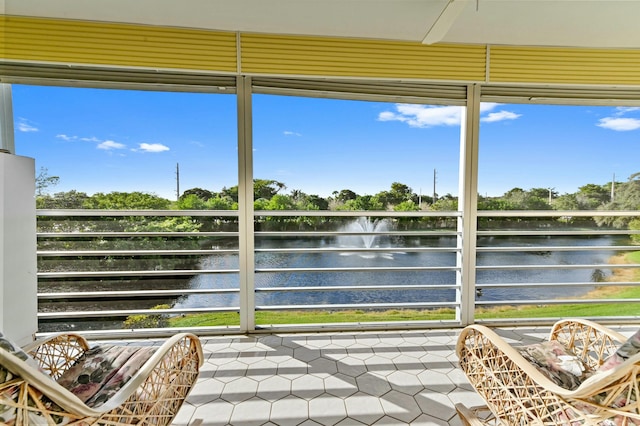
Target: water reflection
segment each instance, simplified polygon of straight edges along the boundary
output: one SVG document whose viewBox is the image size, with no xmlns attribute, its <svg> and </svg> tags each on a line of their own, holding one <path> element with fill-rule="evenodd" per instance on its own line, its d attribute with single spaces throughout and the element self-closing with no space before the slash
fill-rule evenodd
<svg viewBox="0 0 640 426">
<path fill-rule="evenodd" d="M 456 290 L 442 287 L 456 284 L 456 268 L 455 237 L 391 237 L 381 235 L 366 241 L 357 236 L 340 236 L 335 238 L 309 239 L 280 238 L 261 241 L 259 247 L 276 249 L 341 248 L 346 250 L 317 253 L 289 251 L 256 253 L 256 305 L 261 306 L 381 303 L 455 302 Z M 572 268 L 571 265 L 606 265 L 610 257 L 616 254 L 615 250 L 604 249 L 592 251 L 562 251 L 542 250 L 534 251 L 478 252 L 477 264 L 481 267 L 520 265 L 548 265 L 553 269 L 478 269 L 476 277 L 478 284 L 504 284 L 504 287 L 483 289 L 478 295 L 479 301 L 530 300 L 583 296 L 611 274 L 607 268 Z M 479 240 L 479 246 L 509 247 L 554 246 L 610 246 L 622 243 L 620 238 L 607 236 L 597 237 L 561 237 L 550 239 L 509 236 L 489 241 Z M 218 307 L 239 305 L 238 294 L 219 295 L 190 295 L 178 300 L 177 307 Z M 199 275 L 190 281 L 190 288 L 238 288 L 238 275 Z M 221 255 L 205 259 L 208 268 L 219 268 L 237 262 L 237 258 L 229 259 Z M 377 248 L 389 248 L 386 253 L 366 253 L 347 251 L 359 245 Z M 411 247 L 450 247 L 450 252 L 412 252 Z M 512 287 L 508 284 L 558 283 L 544 289 L 534 286 Z M 393 290 L 394 286 L 429 286 L 424 288 Z M 352 291 L 348 287 L 367 286 L 382 288 Z M 313 291 L 285 291 L 294 288 L 313 288 Z M 373 229 L 388 230 L 387 225 L 378 223 Z M 419 270 L 424 267 L 437 267 L 445 270 Z M 571 283 L 595 283 L 591 285 L 570 286 Z M 390 271 L 379 271 L 374 268 L 394 268 Z M 367 229 L 358 224 L 360 232 Z"/>
</svg>

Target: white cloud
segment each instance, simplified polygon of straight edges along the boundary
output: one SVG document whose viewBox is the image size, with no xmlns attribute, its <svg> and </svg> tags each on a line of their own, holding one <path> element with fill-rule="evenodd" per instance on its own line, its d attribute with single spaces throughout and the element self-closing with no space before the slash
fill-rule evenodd
<svg viewBox="0 0 640 426">
<path fill-rule="evenodd" d="M 509 111 L 504 110 L 502 111 L 494 112 L 490 113 L 486 116 L 481 118 L 481 122 L 496 122 L 506 120 L 513 120 L 518 118 L 522 115 Z"/>
<path fill-rule="evenodd" d="M 19 118 L 17 125 L 18 131 L 23 132 L 35 132 L 39 131 L 39 129 L 31 124 L 27 120 L 23 118 Z"/>
<path fill-rule="evenodd" d="M 484 102 L 480 104 L 480 112 L 481 114 L 492 110 L 496 108 L 496 107 L 500 105 L 499 103 L 489 102 Z"/>
<path fill-rule="evenodd" d="M 455 106 L 446 106 L 442 107 L 408 104 L 396 104 L 395 107 L 397 112 L 385 111 L 379 114 L 378 121 L 398 121 L 406 123 L 411 127 L 418 127 L 423 128 L 437 126 L 455 126 L 460 124 L 461 116 L 461 107 Z"/>
<path fill-rule="evenodd" d="M 77 140 L 77 137 L 75 136 L 69 136 L 65 134 L 59 134 L 55 136 L 57 137 L 55 138 L 61 139 L 66 141 L 70 141 Z"/>
<path fill-rule="evenodd" d="M 108 150 L 118 149 L 122 149 L 126 148 L 126 145 L 114 141 L 108 140 L 97 145 L 98 150 L 99 149 Z"/>
<path fill-rule="evenodd" d="M 94 137 L 86 138 L 88 137 L 84 137 L 82 138 L 78 138 L 82 141 L 91 142 L 100 142 L 100 140 L 98 138 Z"/>
<path fill-rule="evenodd" d="M 617 107 L 616 109 L 616 113 L 615 115 L 619 116 L 629 112 L 639 111 L 640 109 L 640 107 Z"/>
<path fill-rule="evenodd" d="M 599 120 L 597 126 L 617 131 L 628 131 L 635 130 L 640 128 L 640 119 L 630 118 L 622 118 L 606 117 Z"/>
<path fill-rule="evenodd" d="M 296 132 L 290 131 L 284 131 L 283 134 L 287 136 L 298 136 L 298 137 L 302 136 L 301 134 Z"/>
<path fill-rule="evenodd" d="M 406 123 L 412 127 L 419 127 L 421 128 L 439 126 L 457 126 L 461 124 L 462 111 L 462 107 L 454 106 L 431 106 L 407 104 L 395 104 L 396 111 L 387 111 L 381 112 L 378 116 L 378 121 L 398 121 Z M 481 120 L 485 122 L 494 122 L 506 120 L 511 120 L 519 118 L 522 115 L 512 112 L 504 110 L 490 113 Z M 494 110 L 500 104 L 496 103 L 482 103 L 480 107 L 481 114 Z"/>
<path fill-rule="evenodd" d="M 140 143 L 139 146 L 139 150 L 145 152 L 154 152 L 152 153 L 159 152 L 168 151 L 170 148 L 162 144 L 156 143 L 151 144 L 147 143 Z"/>
</svg>

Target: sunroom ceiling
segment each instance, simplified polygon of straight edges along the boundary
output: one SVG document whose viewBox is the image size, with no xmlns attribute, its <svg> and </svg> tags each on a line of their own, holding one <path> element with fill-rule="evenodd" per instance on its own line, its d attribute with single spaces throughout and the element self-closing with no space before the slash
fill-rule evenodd
<svg viewBox="0 0 640 426">
<path fill-rule="evenodd" d="M 590 47 L 601 48 L 640 48 L 640 30 L 638 24 L 640 13 L 640 1 L 631 0 L 361 0 L 55 0 L 0 0 L 0 12 L 10 15 L 116 22 L 244 32 L 380 39 L 429 43 L 435 42 L 504 45 Z"/>
</svg>

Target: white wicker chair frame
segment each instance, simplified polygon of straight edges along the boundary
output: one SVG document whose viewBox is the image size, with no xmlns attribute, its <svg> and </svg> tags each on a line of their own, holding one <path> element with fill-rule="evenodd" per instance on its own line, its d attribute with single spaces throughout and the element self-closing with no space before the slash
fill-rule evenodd
<svg viewBox="0 0 640 426">
<path fill-rule="evenodd" d="M 80 335 L 70 333 L 55 335 L 28 345 L 23 349 L 38 361 L 43 372 L 10 353 L 0 349 L 0 364 L 16 376 L 10 382 L 0 383 L 0 398 L 3 389 L 18 386 L 17 396 L 14 400 L 1 399 L 0 404 L 16 408 L 16 426 L 29 425 L 29 414 L 36 414 L 54 426 L 60 417 L 68 419 L 68 425 L 100 425 L 119 426 L 135 424 L 142 426 L 158 426 L 170 424 L 195 383 L 204 360 L 201 345 L 197 336 L 187 333 L 177 334 L 166 340 L 134 376 L 107 401 L 97 409 L 89 407 L 69 391 L 53 380 L 59 378 L 89 347 L 88 342 Z M 44 404 L 45 399 L 56 404 Z"/>
<path fill-rule="evenodd" d="M 463 424 L 471 426 L 490 425 L 538 425 L 553 426 L 564 424 L 573 426 L 584 425 L 640 425 L 640 354 L 632 356 L 622 364 L 611 370 L 596 374 L 586 380 L 575 390 L 564 389 L 546 377 L 491 329 L 480 325 L 470 325 L 463 330 L 457 342 L 457 353 L 460 365 L 472 386 L 486 402 L 486 406 L 472 407 L 457 404 L 456 408 Z M 575 319 L 558 321 L 550 331 L 549 340 L 556 340 L 579 356 L 587 366 L 594 370 L 626 340 L 625 336 L 591 321 Z M 616 408 L 612 401 L 620 403 L 621 399 L 626 403 Z"/>
</svg>

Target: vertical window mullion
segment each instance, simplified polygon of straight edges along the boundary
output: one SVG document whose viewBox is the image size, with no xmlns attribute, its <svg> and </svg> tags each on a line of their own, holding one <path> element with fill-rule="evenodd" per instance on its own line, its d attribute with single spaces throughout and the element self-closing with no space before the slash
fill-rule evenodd
<svg viewBox="0 0 640 426">
<path fill-rule="evenodd" d="M 254 219 L 253 196 L 253 160 L 251 84 L 251 77 L 238 77 L 237 87 L 238 99 L 238 164 L 239 184 L 238 188 L 239 218 L 239 260 L 240 270 L 239 274 L 240 288 L 240 328 L 242 332 L 248 332 L 255 329 L 255 290 Z"/>
</svg>

